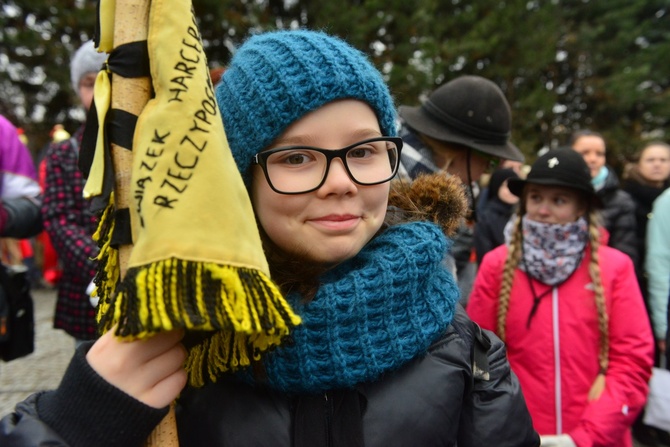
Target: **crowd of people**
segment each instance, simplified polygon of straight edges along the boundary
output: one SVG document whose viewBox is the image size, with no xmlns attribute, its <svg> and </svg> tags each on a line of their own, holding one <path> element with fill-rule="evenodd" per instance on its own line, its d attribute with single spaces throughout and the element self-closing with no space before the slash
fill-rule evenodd
<svg viewBox="0 0 670 447">
<path fill-rule="evenodd" d="M 591 129 L 577 129 L 563 147 L 547 150 L 524 168 L 525 158 L 511 137 L 513 111 L 502 90 L 493 81 L 477 76 L 460 76 L 435 89 L 419 106 L 396 105 L 380 73 L 363 54 L 339 38 L 312 30 L 266 32 L 250 38 L 238 49 L 226 69 L 217 72 L 216 97 L 233 157 L 247 189 L 272 277 L 303 321 L 291 333 L 290 340 L 267 353 L 249 370 L 229 374 L 199 388 L 185 383 L 183 330 L 168 331 L 142 341 L 119 341 L 112 332 L 96 333 L 95 310 L 86 291 L 95 273 L 95 218 L 82 194 L 85 179 L 76 166 L 84 125 L 69 138 L 51 145 L 45 157 L 44 193 L 30 196 L 43 202 L 36 229 L 18 236 L 32 237 L 44 226 L 62 267 L 54 325 L 74 336 L 75 354 L 59 388 L 31 396 L 0 421 L 0 444 L 84 446 L 142 445 L 174 401 L 181 445 L 311 445 L 605 446 L 633 447 L 633 432 L 650 445 L 670 445 L 668 433 L 641 424 L 652 368 L 668 359 L 668 299 L 670 284 L 670 146 L 657 140 L 644 146 L 619 178 L 607 161 L 605 136 Z M 72 85 L 84 108 L 90 108 L 95 77 L 105 58 L 88 42 L 75 53 L 71 63 Z M 12 214 L 0 209 L 0 229 L 12 228 Z M 257 117 L 272 117 L 260 127 Z"/>
</svg>

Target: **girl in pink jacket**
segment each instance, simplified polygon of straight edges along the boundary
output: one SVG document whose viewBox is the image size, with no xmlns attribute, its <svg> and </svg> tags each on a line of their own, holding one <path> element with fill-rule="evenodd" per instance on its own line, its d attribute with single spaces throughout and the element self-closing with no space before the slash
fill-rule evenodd
<svg viewBox="0 0 670 447">
<path fill-rule="evenodd" d="M 542 446 L 593 447 L 632 446 L 631 426 L 645 403 L 653 360 L 653 338 L 632 263 L 628 255 L 600 243 L 603 238 L 598 226 L 596 210 L 599 202 L 591 185 L 589 171 L 581 156 L 568 147 L 547 152 L 536 160 L 526 180 L 511 179 L 508 186 L 513 193 L 521 198 L 518 217 L 506 230 L 506 243 L 486 255 L 481 264 L 467 310 L 472 319 L 486 329 L 493 330 L 506 342 L 510 364 L 518 377 L 536 429 L 542 436 Z"/>
</svg>

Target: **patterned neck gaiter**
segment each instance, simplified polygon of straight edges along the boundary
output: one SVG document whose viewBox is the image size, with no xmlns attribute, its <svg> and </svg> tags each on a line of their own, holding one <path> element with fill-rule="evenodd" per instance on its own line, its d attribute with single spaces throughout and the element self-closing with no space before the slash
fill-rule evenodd
<svg viewBox="0 0 670 447">
<path fill-rule="evenodd" d="M 522 219 L 523 243 L 523 253 L 519 268 L 535 279 L 545 284 L 552 286 L 562 283 L 576 270 L 580 263 L 588 240 L 588 222 L 581 216 L 577 221 L 564 224 L 550 224 L 533 221 L 524 215 Z"/>
</svg>

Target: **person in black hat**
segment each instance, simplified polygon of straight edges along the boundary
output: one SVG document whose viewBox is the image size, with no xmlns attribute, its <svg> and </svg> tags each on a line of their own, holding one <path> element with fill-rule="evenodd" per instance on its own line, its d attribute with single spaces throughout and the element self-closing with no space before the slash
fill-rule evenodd
<svg viewBox="0 0 670 447">
<path fill-rule="evenodd" d="M 506 230 L 506 243 L 488 253 L 480 266 L 467 309 L 468 315 L 483 328 L 495 331 L 506 343 L 509 361 L 518 377 L 532 416 L 534 426 L 542 438 L 542 446 L 632 446 L 631 426 L 645 403 L 653 360 L 653 338 L 631 259 L 622 252 L 601 244 L 601 233 L 596 212 L 601 203 L 592 186 L 588 167 L 580 155 L 569 147 L 546 152 L 533 165 L 526 179 L 509 179 L 509 190 L 520 198 L 518 218 Z"/>
<path fill-rule="evenodd" d="M 432 92 L 420 107 L 400 106 L 399 113 L 402 120 L 401 135 L 405 142 L 405 150 L 402 155 L 401 173 L 413 179 L 420 174 L 442 170 L 459 177 L 465 183 L 475 182 L 490 165 L 503 159 L 523 161 L 524 157 L 518 148 L 510 142 L 511 126 L 511 112 L 509 104 L 500 88 L 490 80 L 477 76 L 460 76 Z"/>
<path fill-rule="evenodd" d="M 524 157 L 518 148 L 510 141 L 511 127 L 511 109 L 501 89 L 494 82 L 479 76 L 466 75 L 454 79 L 434 90 L 421 106 L 399 106 L 401 122 L 399 134 L 403 139 L 404 145 L 399 172 L 400 177 L 414 179 L 423 174 L 442 171 L 458 177 L 468 189 L 471 209 L 470 222 L 463 222 L 454 241 L 451 251 L 453 267 L 458 280 L 463 302 L 467 301 L 476 268 L 473 249 L 473 223 L 476 219 L 474 208 L 475 197 L 474 186 L 484 172 L 494 168 L 504 159 L 523 162 Z"/>
</svg>

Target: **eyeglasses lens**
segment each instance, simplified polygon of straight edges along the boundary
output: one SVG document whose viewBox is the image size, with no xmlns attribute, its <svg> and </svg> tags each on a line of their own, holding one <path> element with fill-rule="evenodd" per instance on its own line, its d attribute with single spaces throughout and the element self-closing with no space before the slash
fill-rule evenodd
<svg viewBox="0 0 670 447">
<path fill-rule="evenodd" d="M 349 175 L 354 182 L 363 185 L 369 185 L 382 183 L 391 179 L 397 170 L 399 159 L 397 146 L 394 141 L 381 138 L 365 141 L 339 151 L 302 147 L 292 147 L 277 151 L 268 156 L 266 160 L 266 174 L 275 190 L 286 193 L 297 193 L 310 191 L 319 187 L 323 182 L 328 172 L 330 164 L 335 157 L 343 161 Z"/>
</svg>

